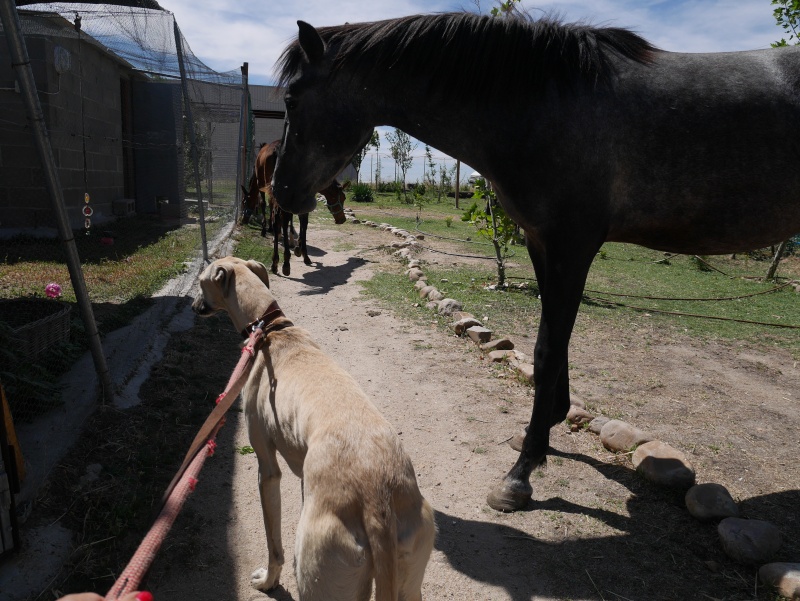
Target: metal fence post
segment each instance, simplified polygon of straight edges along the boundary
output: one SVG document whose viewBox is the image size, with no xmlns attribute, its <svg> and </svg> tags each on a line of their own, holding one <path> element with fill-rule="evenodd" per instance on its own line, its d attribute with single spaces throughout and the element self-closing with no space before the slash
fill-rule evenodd
<svg viewBox="0 0 800 601">
<path fill-rule="evenodd" d="M 199 171 L 199 162 L 194 125 L 183 57 L 182 36 L 176 20 L 173 19 L 173 25 L 177 56 L 181 78 L 181 83 L 187 124 L 192 157 L 196 190 L 198 198 L 198 204 L 203 257 L 205 263 L 209 261 L 208 254 L 205 221 L 205 215 Z"/>
</svg>

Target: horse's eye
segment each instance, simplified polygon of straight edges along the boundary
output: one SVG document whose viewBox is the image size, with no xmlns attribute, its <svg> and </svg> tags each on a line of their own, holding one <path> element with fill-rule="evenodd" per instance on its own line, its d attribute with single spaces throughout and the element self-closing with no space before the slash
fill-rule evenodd
<svg viewBox="0 0 800 601">
<path fill-rule="evenodd" d="M 288 97 L 286 98 L 285 99 L 285 105 L 288 111 L 296 108 L 297 106 L 297 102 L 294 98 Z"/>
</svg>

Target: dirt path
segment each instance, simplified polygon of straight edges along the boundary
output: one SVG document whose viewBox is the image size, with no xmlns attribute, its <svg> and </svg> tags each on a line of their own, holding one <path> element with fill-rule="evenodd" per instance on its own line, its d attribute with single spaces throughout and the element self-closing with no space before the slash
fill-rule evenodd
<svg viewBox="0 0 800 601">
<path fill-rule="evenodd" d="M 291 278 L 273 277 L 272 290 L 289 318 L 310 331 L 317 342 L 355 377 L 398 431 L 414 463 L 422 492 L 437 512 L 438 537 L 423 588 L 424 599 L 502 600 L 525 601 L 541 599 L 608 600 L 768 599 L 763 592 L 754 593 L 754 570 L 730 562 L 721 551 L 714 526 L 696 524 L 682 507 L 682 495 L 656 489 L 636 476 L 626 458 L 611 456 L 590 433 L 553 428 L 550 469 L 533 474 L 534 500 L 532 511 L 502 516 L 486 506 L 486 493 L 515 461 L 515 453 L 503 442 L 529 418 L 531 392 L 508 372 L 488 366 L 472 346 L 431 327 L 409 324 L 361 295 L 357 282 L 371 277 L 375 262 L 388 260 L 384 253 L 331 250 L 349 232 L 359 250 L 390 242 L 384 234 L 353 225 L 335 231 L 312 228 L 309 235 L 313 267 L 293 258 Z M 779 561 L 800 561 L 798 469 L 800 370 L 785 351 L 756 351 L 729 345 L 663 340 L 645 324 L 632 323 L 630 331 L 610 332 L 581 321 L 572 344 L 573 386 L 597 412 L 624 419 L 691 454 L 700 481 L 715 481 L 728 486 L 747 516 L 768 519 L 782 526 L 785 543 Z M 281 589 L 268 596 L 249 588 L 249 573 L 265 564 L 266 545 L 258 497 L 256 456 L 234 451 L 248 443 L 241 412 L 233 411 L 222 434 L 218 453 L 206 466 L 200 484 L 157 561 L 148 586 L 158 600 L 297 600 L 292 567 L 295 528 L 300 508 L 299 481 L 285 468 L 283 480 L 283 530 L 286 560 Z"/>
</svg>

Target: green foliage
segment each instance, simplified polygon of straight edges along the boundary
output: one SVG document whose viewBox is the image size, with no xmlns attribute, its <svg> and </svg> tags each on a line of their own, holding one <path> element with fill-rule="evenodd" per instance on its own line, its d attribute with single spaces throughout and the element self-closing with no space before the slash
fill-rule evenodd
<svg viewBox="0 0 800 601">
<path fill-rule="evenodd" d="M 788 34 L 788 41 L 782 38 L 780 41 L 770 44 L 774 47 L 788 46 L 791 40 L 795 40 L 793 45 L 800 45 L 800 0 L 772 0 L 771 4 L 778 7 L 772 11 L 777 23 Z"/>
<path fill-rule="evenodd" d="M 507 1 L 500 2 L 498 6 L 491 9 L 490 14 L 494 17 L 512 15 L 516 13 L 519 10 L 516 5 L 518 3 L 522 0 L 505 0 Z"/>
<path fill-rule="evenodd" d="M 390 149 L 391 155 L 398 166 L 402 174 L 403 193 L 406 197 L 405 189 L 406 175 L 413 163 L 413 158 L 412 154 L 419 144 L 417 143 L 412 144 L 410 136 L 401 130 L 396 128 L 393 132 L 389 132 L 386 137 L 390 144 Z"/>
<path fill-rule="evenodd" d="M 505 282 L 505 263 L 509 253 L 509 246 L 513 243 L 521 242 L 518 232 L 518 227 L 505 212 L 499 204 L 495 193 L 487 183 L 485 179 L 481 178 L 475 184 L 475 197 L 479 199 L 486 199 L 485 208 L 479 208 L 477 203 L 473 202 L 463 215 L 462 220 L 473 224 L 476 228 L 479 235 L 490 240 L 495 248 L 497 257 L 498 279 L 498 286 L 502 286 Z"/>
<path fill-rule="evenodd" d="M 474 198 L 488 200 L 487 208 L 479 208 L 477 203 L 473 202 L 463 215 L 462 220 L 473 224 L 477 229 L 479 235 L 489 240 L 497 238 L 504 255 L 508 254 L 509 245 L 523 242 L 517 231 L 517 226 L 505 212 L 497 201 L 496 194 L 487 185 L 485 179 L 480 179 L 476 182 Z M 492 210 L 487 211 L 489 202 Z"/>
<path fill-rule="evenodd" d="M 363 183 L 355 183 L 349 188 L 350 192 L 350 198 L 356 202 L 373 202 L 374 200 L 373 191 L 370 185 Z"/>
<path fill-rule="evenodd" d="M 425 195 L 426 191 L 426 185 L 419 183 L 412 188 L 412 199 L 414 206 L 421 210 L 428 200 Z"/>
</svg>

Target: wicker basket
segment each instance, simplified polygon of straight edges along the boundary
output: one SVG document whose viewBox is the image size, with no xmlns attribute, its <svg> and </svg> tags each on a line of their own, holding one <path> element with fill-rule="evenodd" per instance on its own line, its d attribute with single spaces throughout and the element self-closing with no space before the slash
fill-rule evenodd
<svg viewBox="0 0 800 601">
<path fill-rule="evenodd" d="M 56 346 L 63 344 L 69 340 L 71 306 L 54 300 L 35 298 L 22 298 L 16 299 L 0 300 L 0 321 L 7 322 L 11 329 L 11 337 L 18 345 L 18 349 L 25 357 L 32 358 Z"/>
</svg>

